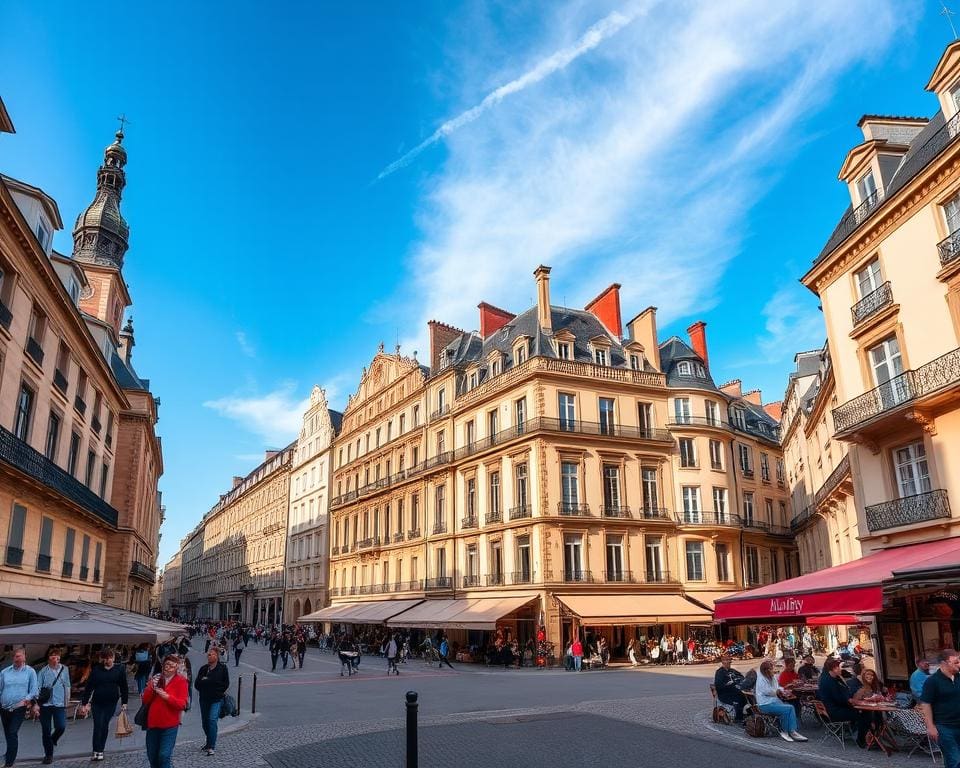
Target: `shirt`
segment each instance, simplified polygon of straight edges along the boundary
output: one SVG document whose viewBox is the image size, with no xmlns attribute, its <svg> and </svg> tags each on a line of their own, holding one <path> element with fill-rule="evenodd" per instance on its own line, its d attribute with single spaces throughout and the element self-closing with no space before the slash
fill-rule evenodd
<svg viewBox="0 0 960 768">
<path fill-rule="evenodd" d="M 31 701 L 36 699 L 38 693 L 37 676 L 35 670 L 25 663 L 18 671 L 12 664 L 0 671 L 0 708 L 7 709 L 13 709 L 23 700 Z"/>
<path fill-rule="evenodd" d="M 51 687 L 52 691 L 51 698 L 41 706 L 65 707 L 70 700 L 70 683 L 69 670 L 61 663 L 55 671 L 48 665 L 43 667 L 38 675 L 38 688 Z"/>
<path fill-rule="evenodd" d="M 951 727 L 960 727 L 960 675 L 955 675 L 952 681 L 938 669 L 934 674 L 930 675 L 924 683 L 920 700 L 922 702 L 931 705 L 933 713 L 933 719 L 936 724 Z"/>
<path fill-rule="evenodd" d="M 783 670 L 779 676 L 778 681 L 781 686 L 786 686 L 796 681 L 799 677 L 798 673 L 794 671 Z"/>
<path fill-rule="evenodd" d="M 756 686 L 754 691 L 757 703 L 760 706 L 773 703 L 782 703 L 776 693 L 781 689 L 776 680 L 769 680 L 762 674 L 758 674 L 757 679 Z"/>
<path fill-rule="evenodd" d="M 909 679 L 909 684 L 911 691 L 916 699 L 920 701 L 924 684 L 929 676 L 929 673 L 917 668 L 911 675 Z"/>
</svg>

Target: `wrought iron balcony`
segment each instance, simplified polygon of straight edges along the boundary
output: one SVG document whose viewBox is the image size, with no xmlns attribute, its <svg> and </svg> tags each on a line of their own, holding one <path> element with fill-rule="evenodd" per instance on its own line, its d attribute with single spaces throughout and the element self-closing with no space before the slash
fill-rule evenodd
<svg viewBox="0 0 960 768">
<path fill-rule="evenodd" d="M 68 384 L 68 380 L 61 370 L 58 367 L 54 372 L 53 381 L 54 385 L 62 394 L 66 395 Z"/>
<path fill-rule="evenodd" d="M 412 529 L 407 531 L 407 539 L 410 540 L 422 537 L 420 529 Z"/>
<path fill-rule="evenodd" d="M 44 572 L 49 573 L 51 569 L 51 565 L 52 559 L 50 555 L 38 554 L 36 570 L 40 572 Z"/>
<path fill-rule="evenodd" d="M 461 520 L 461 529 L 470 529 L 478 527 L 478 520 L 475 515 L 473 516 L 466 517 Z"/>
<path fill-rule="evenodd" d="M 532 517 L 532 509 L 530 505 L 520 505 L 514 507 L 509 510 L 509 519 L 514 520 Z"/>
<path fill-rule="evenodd" d="M 681 525 L 731 526 L 736 527 L 740 525 L 740 520 L 738 516 L 728 513 L 718 513 L 714 511 L 709 511 L 689 512 L 685 511 L 677 513 L 677 522 Z"/>
<path fill-rule="evenodd" d="M 492 574 L 487 574 L 485 578 L 485 582 L 486 586 L 500 586 L 504 585 L 505 581 L 504 573 L 494 573 Z"/>
<path fill-rule="evenodd" d="M 79 569 L 79 579 L 82 581 L 87 581 L 89 573 L 89 567 L 81 565 Z"/>
<path fill-rule="evenodd" d="M 349 544 L 344 544 L 341 548 L 340 553 L 343 554 L 347 554 L 349 553 L 351 548 Z"/>
<path fill-rule="evenodd" d="M 867 528 L 871 532 L 938 519 L 951 518 L 951 512 L 946 490 L 938 489 L 929 492 L 901 498 L 865 507 L 865 513 Z"/>
<path fill-rule="evenodd" d="M 396 581 L 394 584 L 394 592 L 399 592 L 403 591 L 407 588 L 406 586 L 406 582 L 400 581 Z"/>
<path fill-rule="evenodd" d="M 463 577 L 463 588 L 478 587 L 480 584 L 480 578 L 478 574 L 468 575 Z"/>
<path fill-rule="evenodd" d="M 131 577 L 138 578 L 153 584 L 156 579 L 155 571 L 151 568 L 143 563 L 137 561 L 133 561 L 130 570 L 129 574 Z M 81 567 L 81 573 L 84 571 Z"/>
<path fill-rule="evenodd" d="M 562 501 L 558 503 L 558 514 L 562 516 L 590 516 L 590 509 L 588 504 L 582 504 Z"/>
<path fill-rule="evenodd" d="M 23 555 L 23 548 L 8 546 L 6 552 L 5 564 L 9 566 L 19 567 L 22 565 Z"/>
<path fill-rule="evenodd" d="M 37 365 L 42 367 L 44 356 L 43 350 L 39 342 L 32 337 L 28 337 L 25 347 L 25 350 L 27 354 Z"/>
<path fill-rule="evenodd" d="M 675 583 L 677 578 L 671 577 L 670 571 L 647 570 L 644 574 L 644 583 L 658 584 L 669 583 Z"/>
<path fill-rule="evenodd" d="M 854 428 L 881 414 L 960 383 L 960 349 L 955 349 L 916 369 L 907 371 L 834 409 L 833 414 L 835 429 L 838 434 Z"/>
<path fill-rule="evenodd" d="M 502 514 L 500 510 L 495 511 L 487 512 L 485 516 L 485 523 L 489 525 L 489 524 L 502 522 Z"/>
<path fill-rule="evenodd" d="M 659 520 L 668 521 L 673 520 L 668 509 L 651 506 L 645 506 L 638 510 L 638 517 L 647 520 Z"/>
<path fill-rule="evenodd" d="M 510 575 L 510 584 L 528 584 L 534 582 L 534 573 L 530 570 L 521 570 L 523 571 L 513 572 Z"/>
<path fill-rule="evenodd" d="M 331 555 L 337 555 L 341 552 L 339 546 L 333 546 L 331 549 Z"/>
<path fill-rule="evenodd" d="M 731 424 L 719 418 L 705 417 L 689 415 L 679 415 L 675 413 L 671 417 L 667 423 L 667 427 L 680 428 L 687 426 L 705 426 L 725 430 L 731 430 Z"/>
<path fill-rule="evenodd" d="M 432 530 L 433 535 L 441 534 L 445 534 L 447 531 L 446 523 L 441 521 L 435 523 Z"/>
<path fill-rule="evenodd" d="M 73 562 L 63 562 L 61 574 L 63 578 L 73 578 Z"/>
<path fill-rule="evenodd" d="M 71 475 L 4 428 L 0 427 L 0 460 L 29 476 L 52 491 L 74 503 L 112 527 L 117 526 L 118 512 L 101 498 Z"/>
<path fill-rule="evenodd" d="M 0 300 L 0 325 L 9 330 L 12 320 L 12 313 L 5 303 Z"/>
<path fill-rule="evenodd" d="M 956 260 L 960 253 L 960 229 L 952 233 L 938 244 L 938 251 L 941 265 L 946 266 Z"/>
<path fill-rule="evenodd" d="M 741 466 L 741 473 L 743 477 L 748 478 L 754 478 L 755 474 L 754 470 L 751 468 L 746 468 Z"/>
<path fill-rule="evenodd" d="M 588 583 L 593 582 L 593 577 L 591 571 L 586 570 L 564 569 L 564 582 L 581 582 Z"/>
<path fill-rule="evenodd" d="M 430 421 L 440 418 L 449 414 L 450 410 L 450 405 L 444 405 L 430 414 Z"/>
<path fill-rule="evenodd" d="M 404 535 L 402 531 L 398 532 L 393 535 L 393 543 L 399 543 L 403 541 L 404 539 Z"/>
<path fill-rule="evenodd" d="M 410 591 L 418 591 L 423 589 L 423 581 L 418 579 L 412 579 L 407 584 L 407 589 Z"/>
<path fill-rule="evenodd" d="M 893 303 L 891 283 L 887 281 L 876 289 L 865 296 L 850 309 L 854 328 Z"/>
<path fill-rule="evenodd" d="M 626 519 L 631 518 L 631 511 L 629 506 L 611 505 L 604 505 L 601 509 L 601 513 L 603 517 Z"/>
<path fill-rule="evenodd" d="M 603 575 L 604 581 L 612 583 L 633 583 L 634 581 L 632 571 L 626 570 L 616 570 L 614 571 L 605 571 Z"/>
</svg>

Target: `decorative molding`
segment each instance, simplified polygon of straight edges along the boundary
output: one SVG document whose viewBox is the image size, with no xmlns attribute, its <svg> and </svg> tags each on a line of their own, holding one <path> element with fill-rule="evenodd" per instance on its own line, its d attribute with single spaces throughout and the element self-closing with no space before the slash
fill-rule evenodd
<svg viewBox="0 0 960 768">
<path fill-rule="evenodd" d="M 931 435 L 937 435 L 937 430 L 935 420 L 929 414 L 917 409 L 913 409 L 904 414 L 906 419 L 914 422 L 921 426 L 923 431 Z"/>
</svg>

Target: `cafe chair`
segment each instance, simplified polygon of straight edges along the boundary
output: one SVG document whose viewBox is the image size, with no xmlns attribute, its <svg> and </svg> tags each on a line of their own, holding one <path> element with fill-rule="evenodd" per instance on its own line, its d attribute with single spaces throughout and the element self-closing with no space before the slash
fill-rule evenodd
<svg viewBox="0 0 960 768">
<path fill-rule="evenodd" d="M 845 739 L 848 731 L 851 738 L 854 738 L 854 733 L 853 724 L 847 721 L 833 721 L 830 717 L 825 705 L 820 700 L 814 700 L 814 706 L 817 719 L 824 728 L 824 732 L 821 738 L 821 742 L 831 736 L 837 740 L 843 749 L 845 749 Z"/>
<path fill-rule="evenodd" d="M 908 750 L 908 756 L 919 750 L 931 756 L 934 764 L 938 764 L 938 756 L 943 757 L 938 744 L 927 735 L 925 723 L 921 714 L 915 709 L 904 709 L 891 713 L 890 722 L 890 729 L 901 742 L 904 749 Z"/>
</svg>

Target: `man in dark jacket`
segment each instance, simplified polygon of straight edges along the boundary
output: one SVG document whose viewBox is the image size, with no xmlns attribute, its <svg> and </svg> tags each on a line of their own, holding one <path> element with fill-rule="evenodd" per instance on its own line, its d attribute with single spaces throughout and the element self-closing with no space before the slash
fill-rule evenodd
<svg viewBox="0 0 960 768">
<path fill-rule="evenodd" d="M 743 722 L 743 709 L 747 702 L 738 685 L 745 678 L 740 672 L 732 668 L 732 658 L 728 655 L 723 655 L 721 659 L 721 666 L 716 670 L 714 682 L 718 701 L 735 706 L 735 722 Z"/>
<path fill-rule="evenodd" d="M 817 697 L 825 706 L 832 721 L 848 721 L 857 725 L 857 744 L 862 748 L 866 747 L 866 735 L 870 725 L 871 717 L 869 712 L 859 712 L 850 705 L 850 699 L 853 693 L 841 675 L 841 662 L 836 659 L 830 659 L 825 662 L 819 682 Z"/>
<path fill-rule="evenodd" d="M 272 671 L 276 672 L 277 663 L 280 652 L 280 639 L 277 633 L 275 631 L 271 636 L 269 643 L 269 650 L 272 666 Z"/>
<path fill-rule="evenodd" d="M 203 750 L 209 756 L 215 754 L 221 706 L 225 695 L 229 688 L 229 676 L 227 666 L 220 661 L 219 652 L 213 647 L 207 654 L 208 664 L 201 667 L 197 674 L 194 686 L 199 693 L 201 721 L 206 740 Z"/>
</svg>

